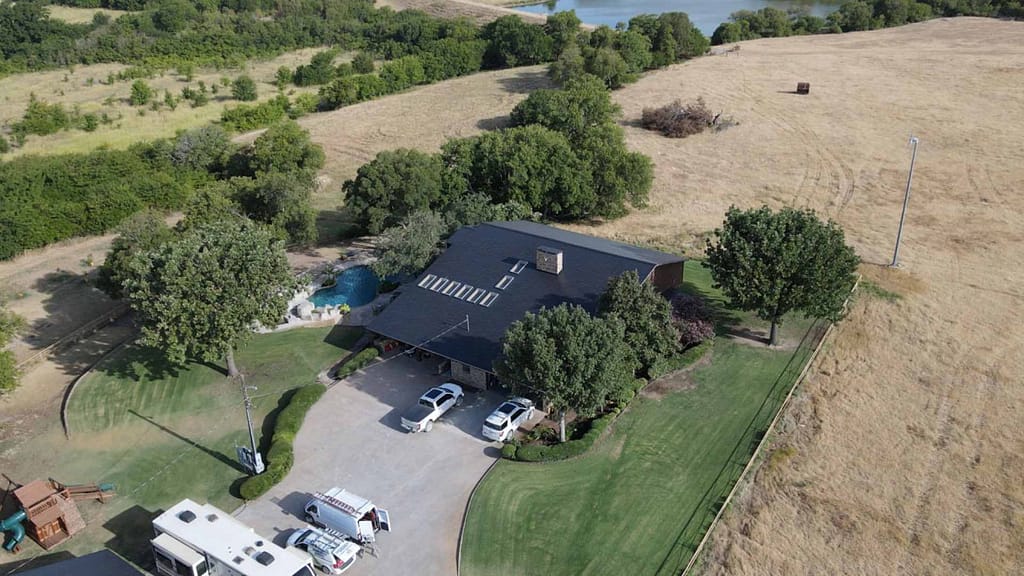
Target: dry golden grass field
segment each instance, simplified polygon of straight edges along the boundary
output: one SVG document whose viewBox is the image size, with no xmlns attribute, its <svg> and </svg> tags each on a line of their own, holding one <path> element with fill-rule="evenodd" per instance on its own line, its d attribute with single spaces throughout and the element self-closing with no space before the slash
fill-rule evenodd
<svg viewBox="0 0 1024 576">
<path fill-rule="evenodd" d="M 237 106 L 241 103 L 231 98 L 231 89 L 219 85 L 222 78 L 234 79 L 245 72 L 256 81 L 260 101 L 271 99 L 279 92 L 273 84 L 276 71 L 280 66 L 295 67 L 309 62 L 311 57 L 324 48 L 313 48 L 289 52 L 269 60 L 248 62 L 243 68 L 223 69 L 197 69 L 190 83 L 170 68 L 145 81 L 154 89 L 154 99 L 162 104 L 166 90 L 178 98 L 183 87 L 190 85 L 195 89 L 202 80 L 208 87 L 218 83 L 219 94 L 212 95 L 207 105 L 193 109 L 186 101 L 181 101 L 173 111 L 163 105 L 157 112 L 147 106 L 138 107 L 129 105 L 132 81 L 116 81 L 112 84 L 106 84 L 107 77 L 128 67 L 120 64 L 101 64 L 49 71 L 13 75 L 0 79 L 0 125 L 12 124 L 22 119 L 32 94 L 40 100 L 53 104 L 60 103 L 70 112 L 77 106 L 82 113 L 107 113 L 113 120 L 112 124 L 102 125 L 94 132 L 68 130 L 45 136 L 28 135 L 25 145 L 3 156 L 4 160 L 24 154 L 48 154 L 82 152 L 104 145 L 114 148 L 125 148 L 134 142 L 172 136 L 179 130 L 198 127 L 219 119 L 224 108 Z M 317 92 L 317 87 L 297 88 L 291 85 L 286 93 Z"/>
<path fill-rule="evenodd" d="M 1024 225 L 1024 197 L 1017 188 L 1024 183 L 1024 24 L 966 17 L 867 33 L 753 41 L 726 55 L 711 56 L 652 74 L 613 95 L 623 108 L 629 145 L 653 157 L 657 171 L 650 206 L 612 223 L 572 228 L 597 235 L 685 248 L 693 255 L 731 204 L 811 207 L 839 222 L 865 261 L 864 273 L 874 284 L 901 296 L 893 301 L 864 291 L 815 367 L 775 442 L 777 448 L 716 533 L 704 569 L 713 574 L 885 574 L 1014 573 L 1024 550 L 1024 459 L 1019 426 L 1024 419 Z M 330 180 L 319 203 L 338 202 L 337 186 L 379 150 L 402 146 L 435 150 L 447 136 L 467 135 L 498 124 L 526 87 L 545 84 L 538 68 L 477 75 L 302 120 L 326 150 Z M 634 127 L 643 107 L 699 97 L 740 124 L 722 132 L 671 141 Z M 907 140 L 913 132 L 921 141 L 899 272 L 888 270 L 910 157 Z M 792 94 L 798 80 L 812 83 L 809 96 Z"/>
<path fill-rule="evenodd" d="M 867 33 L 748 42 L 738 52 L 705 58 L 651 75 L 615 94 L 627 123 L 638 120 L 642 107 L 703 97 L 714 110 L 735 117 L 739 126 L 674 142 L 629 126 L 629 145 L 653 157 L 657 173 L 650 207 L 609 224 L 578 229 L 606 236 L 694 247 L 705 232 L 715 227 L 730 204 L 810 207 L 839 221 L 865 262 L 864 275 L 901 299 L 861 297 L 812 371 L 771 457 L 715 534 L 705 571 L 717 574 L 1018 574 L 1024 554 L 1024 439 L 1024 190 L 1024 22 L 956 18 Z M 877 266 L 890 262 L 910 157 L 907 141 L 912 132 L 921 140 L 899 272 Z M 791 94 L 798 80 L 812 83 L 809 96 Z"/>
<path fill-rule="evenodd" d="M 91 23 L 96 13 L 101 13 L 107 15 L 113 20 L 118 18 L 123 15 L 128 13 L 128 11 L 99 8 L 82 8 L 58 5 L 52 5 L 47 7 L 51 18 L 58 19 L 73 24 Z"/>
</svg>

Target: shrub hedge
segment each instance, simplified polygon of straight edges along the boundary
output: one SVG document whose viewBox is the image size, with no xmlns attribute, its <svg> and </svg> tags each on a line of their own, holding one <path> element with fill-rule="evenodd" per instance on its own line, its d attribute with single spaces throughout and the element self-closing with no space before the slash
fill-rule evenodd
<svg viewBox="0 0 1024 576">
<path fill-rule="evenodd" d="M 252 500 L 262 495 L 284 478 L 294 464 L 294 456 L 292 443 L 308 411 L 325 392 L 327 388 L 319 383 L 300 387 L 293 395 L 287 406 L 278 415 L 275 422 L 271 446 L 267 453 L 268 464 L 264 473 L 249 478 L 243 482 L 240 488 L 240 495 L 246 500 Z"/>
<path fill-rule="evenodd" d="M 358 353 L 347 362 L 338 368 L 335 374 L 335 379 L 340 380 L 346 378 L 356 371 L 364 367 L 379 356 L 379 351 L 373 347 L 368 347 Z"/>
<path fill-rule="evenodd" d="M 678 354 L 656 361 L 649 370 L 649 377 L 653 380 L 686 367 L 692 364 L 702 357 L 713 344 L 713 339 L 708 339 Z"/>
<path fill-rule="evenodd" d="M 543 445 L 523 445 L 516 447 L 512 458 L 512 451 L 503 447 L 502 452 L 503 457 L 526 462 L 545 462 L 563 460 L 578 456 L 588 451 L 622 410 L 618 406 L 609 412 L 592 420 L 590 428 L 581 438 L 549 446 Z M 509 444 L 505 446 L 515 446 Z"/>
</svg>

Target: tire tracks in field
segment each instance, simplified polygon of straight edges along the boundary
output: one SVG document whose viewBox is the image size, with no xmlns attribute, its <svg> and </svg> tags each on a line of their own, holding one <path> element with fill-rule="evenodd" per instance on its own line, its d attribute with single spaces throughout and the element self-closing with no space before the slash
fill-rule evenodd
<svg viewBox="0 0 1024 576">
<path fill-rule="evenodd" d="M 830 218 L 836 218 L 852 199 L 855 191 L 855 178 L 853 170 L 836 154 L 830 148 L 828 142 L 823 142 L 819 135 L 791 117 L 791 110 L 771 103 L 750 87 L 744 72 L 740 90 L 747 99 L 756 103 L 751 111 L 762 119 L 786 132 L 792 133 L 798 136 L 798 140 L 803 143 L 807 160 L 804 164 L 804 172 L 794 192 L 794 205 L 814 206 L 815 192 L 824 182 L 824 187 L 830 191 L 832 199 L 824 205 Z"/>
</svg>

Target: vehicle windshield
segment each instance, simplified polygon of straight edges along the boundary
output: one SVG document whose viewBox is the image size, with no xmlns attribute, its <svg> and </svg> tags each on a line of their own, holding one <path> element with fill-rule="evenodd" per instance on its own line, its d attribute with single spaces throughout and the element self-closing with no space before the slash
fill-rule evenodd
<svg viewBox="0 0 1024 576">
<path fill-rule="evenodd" d="M 312 568 L 308 566 L 305 566 L 294 574 L 291 576 L 316 576 Z"/>
<path fill-rule="evenodd" d="M 433 409 L 435 407 L 433 402 L 429 400 L 422 398 L 419 400 L 419 404 L 426 407 Z"/>
<path fill-rule="evenodd" d="M 504 427 L 503 426 L 496 424 L 493 423 L 489 421 L 485 421 L 484 426 L 491 429 L 496 430 L 500 430 Z"/>
</svg>

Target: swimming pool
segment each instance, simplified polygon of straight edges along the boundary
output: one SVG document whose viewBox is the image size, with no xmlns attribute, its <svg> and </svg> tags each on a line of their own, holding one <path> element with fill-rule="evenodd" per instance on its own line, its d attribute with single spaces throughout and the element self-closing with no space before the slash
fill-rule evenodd
<svg viewBox="0 0 1024 576">
<path fill-rule="evenodd" d="M 343 271 L 336 278 L 337 283 L 333 286 L 316 291 L 310 298 L 315 307 L 335 306 L 346 304 L 353 308 L 370 303 L 376 296 L 379 284 L 379 280 L 368 266 L 356 266 Z"/>
</svg>

